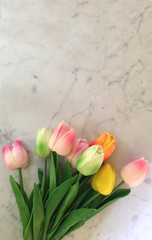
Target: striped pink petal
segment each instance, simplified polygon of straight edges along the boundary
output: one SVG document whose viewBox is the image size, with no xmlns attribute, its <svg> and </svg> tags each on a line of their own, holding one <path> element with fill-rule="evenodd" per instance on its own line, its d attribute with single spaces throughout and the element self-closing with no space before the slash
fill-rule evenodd
<svg viewBox="0 0 152 240">
<path fill-rule="evenodd" d="M 64 124 L 64 121 L 63 121 L 59 123 L 53 132 L 50 138 L 49 142 L 49 146 L 52 151 L 53 151 L 54 146 L 59 132 L 61 128 Z"/>
<path fill-rule="evenodd" d="M 84 151 L 88 148 L 88 144 L 86 140 L 85 139 L 81 139 L 79 138 L 75 140 L 74 143 L 74 144 L 70 153 L 67 157 L 67 158 L 71 164 L 72 167 L 75 168 L 76 168 L 76 166 L 77 160 Z"/>
<path fill-rule="evenodd" d="M 8 169 L 12 170 L 16 170 L 17 168 L 16 163 L 15 165 L 15 160 L 14 160 L 12 152 L 13 148 L 12 146 L 4 146 L 2 150 L 5 163 L 8 168 Z"/>
<path fill-rule="evenodd" d="M 57 142 L 53 148 L 53 151 L 55 151 L 60 155 L 65 156 L 69 154 L 73 145 L 76 134 L 76 133 L 72 128 L 70 131 L 65 134 L 65 135 L 60 138 L 58 142 Z"/>
<path fill-rule="evenodd" d="M 125 183 L 126 182 L 130 187 L 134 187 L 137 186 L 142 183 L 148 174 L 148 173 L 150 169 L 149 162 L 144 159 L 145 158 L 139 158 L 141 159 L 137 159 L 130 162 L 121 169 L 120 173 L 121 177 Z"/>
<path fill-rule="evenodd" d="M 27 153 L 21 142 L 18 140 L 16 140 L 13 145 L 13 148 L 12 153 L 15 160 L 16 164 L 18 168 L 21 167 L 26 167 L 28 165 L 28 161 L 29 162 Z"/>
</svg>

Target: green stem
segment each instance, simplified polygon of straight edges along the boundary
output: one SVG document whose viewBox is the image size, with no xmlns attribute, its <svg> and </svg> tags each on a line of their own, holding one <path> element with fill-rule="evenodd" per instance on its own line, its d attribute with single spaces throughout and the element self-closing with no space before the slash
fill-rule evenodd
<svg viewBox="0 0 152 240">
<path fill-rule="evenodd" d="M 81 179 L 82 175 L 80 172 L 79 173 L 75 181 L 76 182 L 77 182 Z"/>
<path fill-rule="evenodd" d="M 55 165 L 56 171 L 56 175 L 57 177 L 59 166 L 59 155 L 55 152 L 56 155 L 55 160 Z"/>
<path fill-rule="evenodd" d="M 82 181 L 79 186 L 79 189 L 83 187 L 84 183 L 85 184 L 88 180 L 89 182 L 90 176 L 86 176 Z"/>
<path fill-rule="evenodd" d="M 121 181 L 113 190 L 112 192 L 101 200 L 100 204 L 103 202 L 112 194 L 124 184 L 124 181 Z M 95 194 L 89 199 L 87 200 L 89 201 L 87 201 L 81 206 L 82 208 L 85 207 L 98 196 L 101 194 L 99 192 L 95 192 L 97 193 Z"/>
<path fill-rule="evenodd" d="M 45 159 L 44 162 L 43 177 L 42 182 L 42 190 L 41 188 L 42 194 L 42 199 L 44 197 L 45 187 L 46 180 L 47 166 L 47 159 Z"/>
<path fill-rule="evenodd" d="M 22 169 L 20 168 L 18 168 L 19 178 L 19 182 L 21 190 L 22 194 L 24 190 L 23 185 L 22 171 Z"/>
<path fill-rule="evenodd" d="M 95 194 L 82 205 L 81 208 L 84 208 L 85 207 L 98 196 L 101 194 L 99 192 L 95 192 Z"/>
<path fill-rule="evenodd" d="M 124 183 L 124 181 L 121 181 L 113 190 L 113 192 L 120 188 Z"/>
<path fill-rule="evenodd" d="M 100 204 L 100 206 L 102 202 L 103 202 L 112 194 L 124 184 L 124 181 L 121 181 L 113 190 L 112 192 L 101 200 Z"/>
</svg>

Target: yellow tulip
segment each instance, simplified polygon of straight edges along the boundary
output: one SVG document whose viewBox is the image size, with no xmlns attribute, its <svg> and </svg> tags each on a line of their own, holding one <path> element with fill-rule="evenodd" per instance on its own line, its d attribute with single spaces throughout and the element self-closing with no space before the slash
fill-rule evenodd
<svg viewBox="0 0 152 240">
<path fill-rule="evenodd" d="M 112 191 L 114 187 L 115 181 L 115 171 L 114 167 L 112 167 L 109 163 L 105 163 L 97 172 L 93 177 L 92 180 L 91 185 L 93 189 L 103 195 L 109 195 Z"/>
</svg>

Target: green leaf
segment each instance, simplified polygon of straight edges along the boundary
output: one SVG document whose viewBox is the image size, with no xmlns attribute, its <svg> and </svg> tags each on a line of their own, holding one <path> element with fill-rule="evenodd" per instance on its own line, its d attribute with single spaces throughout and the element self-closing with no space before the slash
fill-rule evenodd
<svg viewBox="0 0 152 240">
<path fill-rule="evenodd" d="M 87 194 L 90 192 L 91 188 L 92 187 L 89 187 L 85 189 L 81 194 L 82 195 L 78 195 L 78 197 L 77 197 L 75 202 L 74 205 L 73 209 L 75 209 L 79 207 L 79 206 L 86 196 L 89 196 Z"/>
<path fill-rule="evenodd" d="M 102 211 L 103 209 L 107 207 L 111 204 L 118 200 L 118 199 L 126 196 L 130 193 L 130 189 L 120 189 L 118 190 L 117 190 L 106 199 L 105 202 L 102 200 L 103 201 L 97 210 L 96 213 L 93 213 L 92 216 L 88 217 L 90 218 L 94 216 L 98 213 Z"/>
<path fill-rule="evenodd" d="M 12 176 L 10 176 L 10 181 L 16 200 L 20 215 L 23 228 L 23 235 L 24 237 L 25 230 L 29 221 L 30 217 L 30 213 L 27 205 L 20 189 L 18 185 Z"/>
<path fill-rule="evenodd" d="M 88 182 L 91 177 L 92 176 L 82 176 L 82 178 L 80 180 L 80 188 L 84 186 L 82 185 L 84 185 Z"/>
<path fill-rule="evenodd" d="M 97 208 L 97 207 L 103 198 L 103 195 L 99 194 L 101 195 L 99 195 L 93 200 L 89 203 L 88 208 Z"/>
<path fill-rule="evenodd" d="M 58 166 L 57 180 L 57 186 L 61 185 L 63 180 L 62 177 L 62 168 L 60 162 Z"/>
<path fill-rule="evenodd" d="M 46 210 L 45 223 L 45 228 L 43 238 L 45 240 L 46 232 L 47 232 L 47 228 L 49 224 L 51 218 L 53 214 L 57 207 L 64 197 L 70 188 L 71 186 L 74 182 L 76 178 L 76 177 L 77 176 L 73 177 L 64 182 L 59 186 L 55 189 L 54 190 L 48 199 L 45 206 Z"/>
<path fill-rule="evenodd" d="M 42 186 L 43 177 L 43 173 L 39 168 L 38 171 L 38 177 L 40 186 Z"/>
<path fill-rule="evenodd" d="M 24 188 L 22 193 L 25 201 L 29 209 L 30 212 L 30 205 L 29 200 L 25 191 L 24 192 Z"/>
<path fill-rule="evenodd" d="M 79 186 L 79 183 L 78 182 L 76 183 L 70 187 L 69 191 L 61 203 L 59 210 L 58 209 L 57 214 L 54 222 L 52 227 L 52 231 L 54 231 L 54 230 L 60 221 L 65 212 L 69 207 L 75 198 L 77 194 Z"/>
<path fill-rule="evenodd" d="M 84 225 L 85 221 L 80 221 L 78 222 L 74 225 L 65 233 L 63 237 L 66 235 L 67 235 L 76 230 L 82 226 Z"/>
<path fill-rule="evenodd" d="M 84 221 L 85 223 L 85 219 L 97 211 L 98 210 L 92 209 L 85 209 L 81 208 L 83 209 L 77 209 L 70 212 L 65 218 L 61 224 L 59 228 L 55 233 L 53 236 L 53 237 L 50 238 L 51 234 L 47 236 L 47 240 L 51 239 L 52 240 L 56 240 L 62 238 L 65 233 L 69 231 L 71 227 L 72 227 L 76 224 L 81 221 Z"/>
<path fill-rule="evenodd" d="M 31 215 L 29 221 L 27 225 L 23 239 L 26 240 L 33 240 L 32 224 L 33 215 L 33 211 L 32 210 Z"/>
<path fill-rule="evenodd" d="M 59 159 L 59 156 L 55 151 L 51 152 L 53 153 L 54 160 L 56 172 L 56 176 L 58 172 Z"/>
<path fill-rule="evenodd" d="M 67 159 L 65 167 L 64 180 L 65 181 L 70 178 L 72 177 L 71 167 L 69 162 Z"/>
<path fill-rule="evenodd" d="M 54 160 L 53 154 L 51 151 L 51 155 L 50 168 L 50 179 L 49 177 L 50 181 L 49 190 L 49 194 L 51 194 L 56 187 L 56 172 Z"/>
<path fill-rule="evenodd" d="M 44 223 L 44 211 L 43 207 L 41 194 L 39 188 L 35 185 L 37 184 L 34 184 L 34 188 L 33 205 L 33 238 L 34 240 L 38 240 L 40 236 L 41 231 Z"/>
<path fill-rule="evenodd" d="M 15 181 L 21 191 L 22 194 L 27 205 L 30 211 L 30 205 L 29 200 L 25 191 L 24 190 L 24 189 L 21 190 L 20 184 L 16 181 Z"/>
<path fill-rule="evenodd" d="M 44 206 L 49 196 L 49 177 L 47 177 L 46 180 L 45 188 L 45 192 L 44 197 L 43 204 Z"/>
<path fill-rule="evenodd" d="M 103 201 L 101 205 L 102 207 L 102 205 L 107 203 L 113 200 L 118 200 L 116 199 L 122 198 L 126 196 L 130 193 L 131 190 L 129 189 L 119 189 L 117 190 L 113 193 L 107 198 L 106 197 L 105 201 L 103 197 Z"/>
<path fill-rule="evenodd" d="M 32 211 L 33 205 L 33 188 L 32 190 L 29 197 L 29 205 L 30 211 Z"/>
</svg>

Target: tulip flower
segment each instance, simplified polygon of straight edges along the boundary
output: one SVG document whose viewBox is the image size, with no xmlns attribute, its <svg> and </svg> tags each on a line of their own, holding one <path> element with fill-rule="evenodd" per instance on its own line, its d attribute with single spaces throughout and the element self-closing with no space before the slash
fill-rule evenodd
<svg viewBox="0 0 152 240">
<path fill-rule="evenodd" d="M 115 179 L 115 170 L 109 163 L 105 163 L 98 171 L 93 177 L 92 180 L 91 185 L 93 189 L 103 195 L 109 195 L 112 191 L 114 187 Z"/>
<path fill-rule="evenodd" d="M 139 159 L 134 160 L 130 162 L 121 169 L 120 173 L 121 177 L 125 183 L 127 183 L 130 187 L 134 187 L 137 186 L 142 183 L 148 174 L 148 173 L 150 169 L 149 162 L 147 161 L 143 158 L 139 158 Z"/>
<path fill-rule="evenodd" d="M 77 169 L 82 175 L 87 176 L 92 175 L 96 173 L 100 167 L 103 161 L 104 155 L 103 151 L 102 146 L 98 145 L 93 145 L 84 151 L 80 157 L 78 158 L 77 163 Z"/>
<path fill-rule="evenodd" d="M 29 161 L 27 153 L 25 149 L 20 141 L 16 140 L 12 146 L 4 146 L 2 150 L 4 159 L 5 162 L 7 167 L 11 170 L 17 170 L 15 169 L 26 167 L 28 165 Z"/>
<path fill-rule="evenodd" d="M 75 140 L 72 148 L 70 153 L 67 157 L 67 159 L 68 159 L 70 163 L 73 168 L 76 168 L 76 164 L 78 159 L 80 156 L 89 146 L 86 140 L 84 139 L 79 139 L 81 138 Z"/>
<path fill-rule="evenodd" d="M 50 149 L 53 151 L 54 151 L 60 155 L 65 156 L 69 154 L 72 148 L 76 134 L 76 132 L 71 128 L 67 125 L 64 125 L 64 121 L 60 122 L 54 131 L 50 138 L 49 145 Z"/>
<path fill-rule="evenodd" d="M 49 157 L 50 153 L 50 149 L 48 145 L 49 143 L 50 138 L 52 134 L 52 130 L 51 129 L 43 128 L 39 130 L 37 134 L 36 140 L 36 144 L 35 148 L 37 156 L 45 159 L 48 157 Z"/>
<path fill-rule="evenodd" d="M 115 147 L 115 138 L 112 134 L 111 136 L 108 132 L 106 132 L 92 142 L 90 145 L 90 146 L 95 145 L 101 145 L 103 148 L 104 156 L 104 160 L 102 161 L 105 161 L 111 156 L 114 151 Z"/>
</svg>

